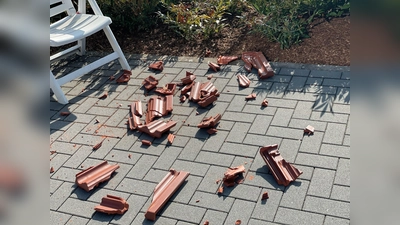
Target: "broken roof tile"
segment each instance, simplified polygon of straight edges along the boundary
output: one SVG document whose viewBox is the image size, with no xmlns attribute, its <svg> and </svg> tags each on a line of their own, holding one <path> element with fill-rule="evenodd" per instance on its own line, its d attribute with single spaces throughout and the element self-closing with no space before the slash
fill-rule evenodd
<svg viewBox="0 0 400 225">
<path fill-rule="evenodd" d="M 274 72 L 270 64 L 266 59 L 262 52 L 244 52 L 242 55 L 242 59 L 245 63 L 244 68 L 249 72 L 251 71 L 252 67 L 254 67 L 259 70 L 258 71 L 259 78 L 262 79 L 268 78 L 274 76 Z"/>
<path fill-rule="evenodd" d="M 198 105 L 202 107 L 206 107 L 211 104 L 217 100 L 217 96 L 213 95 L 209 95 L 198 102 Z"/>
<path fill-rule="evenodd" d="M 174 140 L 175 136 L 175 135 L 171 133 L 167 135 L 169 136 L 167 138 L 169 143 L 172 144 Z"/>
<path fill-rule="evenodd" d="M 105 213 L 110 215 L 111 214 L 124 214 L 129 208 L 129 204 L 122 198 L 115 196 L 111 195 L 107 195 L 107 196 L 102 198 L 100 205 L 98 205 L 93 209 L 96 211 Z"/>
<path fill-rule="evenodd" d="M 154 63 L 149 65 L 149 67 L 150 69 L 162 71 L 163 69 L 163 63 L 162 61 L 158 61 Z"/>
<path fill-rule="evenodd" d="M 222 194 L 224 190 L 222 186 L 221 185 L 218 189 L 217 193 L 220 194 Z"/>
<path fill-rule="evenodd" d="M 209 80 L 213 78 L 213 75 L 211 74 L 207 76 L 208 81 Z"/>
<path fill-rule="evenodd" d="M 127 70 L 124 70 L 122 75 L 116 80 L 116 83 L 125 83 L 129 81 L 130 79 L 131 74 L 132 76 L 132 72 Z"/>
<path fill-rule="evenodd" d="M 233 61 L 238 59 L 238 56 L 224 56 L 220 55 L 217 60 L 217 63 L 220 65 L 224 65 L 228 64 Z"/>
<path fill-rule="evenodd" d="M 267 107 L 268 105 L 268 100 L 264 99 L 262 103 L 261 104 L 262 106 Z"/>
<path fill-rule="evenodd" d="M 164 121 L 160 120 L 156 120 L 144 125 L 139 125 L 137 129 L 141 132 L 147 133 L 148 134 L 153 137 L 160 138 L 162 134 L 168 131 L 173 127 L 175 126 L 177 122 L 175 121 L 168 121 L 166 124 Z"/>
<path fill-rule="evenodd" d="M 217 133 L 217 129 L 213 128 L 211 128 L 207 130 L 207 133 L 211 135 L 215 133 Z"/>
<path fill-rule="evenodd" d="M 239 85 L 242 87 L 249 87 L 250 83 L 250 81 L 248 77 L 243 74 L 239 74 L 238 76 L 237 74 L 237 78 L 239 82 Z"/>
<path fill-rule="evenodd" d="M 90 191 L 91 190 L 95 187 L 99 185 L 99 183 L 103 182 L 111 178 L 111 174 L 121 166 L 117 165 L 109 165 L 107 161 L 104 161 L 99 164 L 95 166 L 92 166 L 76 174 L 76 178 L 75 183 L 80 187 L 86 191 Z"/>
<path fill-rule="evenodd" d="M 181 82 L 184 84 L 189 84 L 193 82 L 196 78 L 196 76 L 192 73 L 188 71 L 186 71 L 186 76 L 183 78 L 181 78 Z"/>
<path fill-rule="evenodd" d="M 154 76 L 150 75 L 149 77 L 145 78 L 143 82 L 142 83 L 144 86 L 146 90 L 151 90 L 157 86 L 158 84 L 158 78 L 157 80 Z"/>
<path fill-rule="evenodd" d="M 192 83 L 188 84 L 181 89 L 181 94 L 183 95 L 189 92 L 193 86 L 195 82 L 190 82 Z"/>
<path fill-rule="evenodd" d="M 149 123 L 155 119 L 156 117 L 160 117 L 165 116 L 173 110 L 173 96 L 171 95 L 168 95 L 164 96 L 154 96 L 149 99 L 147 109 L 146 119 L 146 123 Z"/>
<path fill-rule="evenodd" d="M 224 174 L 223 182 L 225 186 L 229 187 L 234 186 L 235 182 L 235 181 L 239 176 L 239 174 L 241 174 L 245 172 L 245 168 L 242 164 L 241 166 L 228 168 L 228 169 Z"/>
<path fill-rule="evenodd" d="M 165 87 L 160 87 L 155 90 L 155 92 L 166 95 L 170 95 L 175 93 L 174 92 L 176 88 L 177 85 L 174 83 L 169 83 L 164 86 Z"/>
<path fill-rule="evenodd" d="M 140 117 L 139 117 L 135 115 L 132 115 L 134 116 L 128 118 L 128 123 L 129 127 L 131 130 L 135 130 L 139 125 L 142 125 L 142 122 L 140 121 Z"/>
<path fill-rule="evenodd" d="M 302 173 L 303 172 L 299 170 L 289 163 L 281 156 L 279 151 L 278 150 L 278 146 L 279 145 L 276 144 L 267 146 L 259 148 L 260 153 L 265 162 L 268 166 L 274 177 L 279 185 L 281 185 L 288 186 L 290 182 L 291 182 L 297 179 Z"/>
<path fill-rule="evenodd" d="M 216 72 L 219 70 L 220 70 L 220 66 L 217 64 L 212 62 L 208 62 L 208 66 L 213 70 Z"/>
<path fill-rule="evenodd" d="M 304 133 L 307 133 L 309 135 L 313 134 L 315 129 L 314 128 L 313 126 L 309 125 L 304 129 Z"/>
<path fill-rule="evenodd" d="M 152 144 L 152 142 L 148 140 L 143 140 L 141 141 L 143 145 L 151 146 Z"/>
<path fill-rule="evenodd" d="M 182 103 L 186 101 L 186 96 L 184 95 L 183 94 L 180 98 L 180 102 L 182 102 Z"/>
<path fill-rule="evenodd" d="M 213 83 L 209 81 L 206 82 L 201 84 L 200 87 L 200 94 L 201 92 L 202 96 L 205 96 L 211 93 L 211 92 L 215 92 L 217 90 Z"/>
<path fill-rule="evenodd" d="M 145 214 L 145 218 L 149 220 L 154 221 L 158 212 L 162 209 L 169 199 L 178 189 L 183 183 L 190 174 L 187 172 L 181 171 L 177 171 L 173 169 L 170 169 L 169 173 L 165 176 L 155 188 L 151 204 Z"/>
<path fill-rule="evenodd" d="M 251 100 L 256 99 L 256 94 L 254 93 L 251 94 L 245 97 L 245 100 Z"/>
<path fill-rule="evenodd" d="M 134 100 L 132 104 L 131 102 L 131 113 L 137 116 L 142 117 L 143 114 L 142 109 L 142 104 L 140 100 L 136 100 L 135 102 Z"/>
<path fill-rule="evenodd" d="M 200 100 L 200 91 L 201 83 L 199 82 L 194 82 L 194 84 L 192 88 L 190 93 L 189 100 L 196 102 Z"/>
<path fill-rule="evenodd" d="M 265 200 L 269 198 L 268 192 L 264 192 L 262 195 L 262 196 L 261 200 Z"/>
<path fill-rule="evenodd" d="M 108 97 L 108 92 L 104 92 L 103 95 L 98 98 L 99 99 L 104 99 Z"/>
<path fill-rule="evenodd" d="M 221 114 L 217 114 L 213 117 L 211 116 L 202 120 L 197 126 L 199 128 L 210 128 L 215 127 L 218 122 L 219 122 L 221 118 Z"/>
<path fill-rule="evenodd" d="M 106 138 L 103 138 L 100 142 L 93 146 L 92 149 L 95 150 L 99 149 L 102 145 L 102 144 Z"/>
</svg>

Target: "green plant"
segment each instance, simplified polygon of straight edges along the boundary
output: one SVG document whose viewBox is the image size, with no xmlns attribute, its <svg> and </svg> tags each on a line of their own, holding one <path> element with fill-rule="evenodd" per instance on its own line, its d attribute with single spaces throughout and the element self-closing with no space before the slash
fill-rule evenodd
<svg viewBox="0 0 400 225">
<path fill-rule="evenodd" d="M 255 27 L 255 31 L 263 34 L 273 41 L 279 42 L 282 48 L 289 48 L 291 45 L 300 43 L 302 39 L 309 37 L 308 32 L 309 27 L 315 17 L 321 17 L 329 20 L 333 17 L 338 17 L 350 13 L 350 0 L 250 0 L 251 4 L 257 11 L 265 16 Z"/>
<path fill-rule="evenodd" d="M 223 17 L 227 10 L 227 6 L 223 0 L 211 0 L 209 1 L 195 1 L 184 3 L 175 4 L 173 3 L 167 4 L 164 0 L 163 3 L 166 9 L 166 12 L 158 11 L 157 13 L 159 17 L 164 23 L 169 25 L 171 29 L 175 31 L 187 40 L 191 40 L 200 37 L 207 39 L 220 32 L 225 25 Z"/>
</svg>

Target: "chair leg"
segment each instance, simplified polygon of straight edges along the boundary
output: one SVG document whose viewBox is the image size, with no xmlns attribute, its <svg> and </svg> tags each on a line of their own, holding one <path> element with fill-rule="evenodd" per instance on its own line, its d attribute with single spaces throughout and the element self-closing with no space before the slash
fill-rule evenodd
<svg viewBox="0 0 400 225">
<path fill-rule="evenodd" d="M 108 26 L 103 29 L 113 49 L 119 56 L 119 58 L 118 59 L 121 65 L 124 70 L 128 70 L 130 71 L 131 69 L 120 47 L 116 39 L 109 26 Z"/>
<path fill-rule="evenodd" d="M 50 87 L 54 93 L 57 99 L 60 104 L 68 104 L 68 101 L 60 86 L 57 82 L 57 81 L 54 76 L 52 72 L 50 70 Z"/>
<path fill-rule="evenodd" d="M 86 38 L 82 38 L 84 39 L 78 40 L 79 52 L 77 54 L 81 56 L 85 55 L 86 51 L 85 49 L 86 47 Z"/>
</svg>

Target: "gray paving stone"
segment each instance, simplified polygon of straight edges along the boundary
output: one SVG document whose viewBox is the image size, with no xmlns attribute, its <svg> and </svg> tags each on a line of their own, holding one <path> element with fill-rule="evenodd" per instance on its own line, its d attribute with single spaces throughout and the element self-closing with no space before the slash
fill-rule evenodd
<svg viewBox="0 0 400 225">
<path fill-rule="evenodd" d="M 294 100 L 307 101 L 314 102 L 316 99 L 316 95 L 312 93 L 293 92 L 292 92 L 286 92 L 283 97 L 285 99 L 290 99 Z"/>
<path fill-rule="evenodd" d="M 244 123 L 236 122 L 232 129 L 229 133 L 228 138 L 227 136 L 226 141 L 242 143 L 245 137 L 245 136 L 251 125 L 250 123 Z"/>
<path fill-rule="evenodd" d="M 273 115 L 275 115 L 277 108 L 271 106 L 265 107 L 261 106 L 261 101 L 263 100 L 255 100 L 253 101 L 260 104 L 255 105 L 253 104 L 249 104 L 244 107 L 243 112 L 253 114 Z"/>
<path fill-rule="evenodd" d="M 347 126 L 345 134 L 351 135 L 350 134 L 350 116 L 347 124 Z"/>
<path fill-rule="evenodd" d="M 167 170 L 163 170 L 157 169 L 151 168 L 143 179 L 144 181 L 148 181 L 156 183 L 159 183 L 168 173 L 168 171 Z"/>
<path fill-rule="evenodd" d="M 280 72 L 279 73 L 279 74 L 284 75 L 300 76 L 304 76 L 307 77 L 309 75 L 310 71 L 311 70 L 303 69 L 295 69 L 285 68 L 281 68 Z"/>
<path fill-rule="evenodd" d="M 231 101 L 227 109 L 225 110 L 230 111 L 236 111 L 241 112 L 243 108 L 246 104 L 246 102 L 243 96 L 241 95 L 235 95 L 235 96 Z"/>
<path fill-rule="evenodd" d="M 283 139 L 283 140 L 280 146 L 278 146 L 281 155 L 287 162 L 294 163 L 299 147 L 301 142 L 297 140 Z"/>
<path fill-rule="evenodd" d="M 249 171 L 246 176 L 246 178 L 244 182 L 244 184 L 252 185 L 253 186 L 266 188 L 270 189 L 274 189 L 282 191 L 286 188 L 280 184 L 279 186 L 275 179 L 271 174 L 262 173 L 258 171 L 257 172 Z M 268 166 L 263 167 L 266 168 L 268 168 Z"/>
<path fill-rule="evenodd" d="M 208 192 L 213 194 L 211 195 L 216 195 L 217 190 L 220 185 L 220 183 L 217 184 L 216 180 L 222 180 L 223 176 L 227 169 L 227 167 L 214 166 L 210 166 L 210 167 L 203 179 L 198 188 L 198 190 Z"/>
<path fill-rule="evenodd" d="M 308 192 L 309 195 L 317 196 L 322 197 L 329 198 L 330 195 L 332 190 L 333 182 L 335 175 L 335 171 L 333 170 L 329 170 L 317 168 L 314 171 L 313 175 Z"/>
<path fill-rule="evenodd" d="M 280 144 L 282 139 L 281 138 L 273 137 L 268 136 L 251 134 L 247 134 L 245 140 L 242 142 L 245 144 L 260 146 L 265 146 L 275 144 Z"/>
<path fill-rule="evenodd" d="M 175 63 L 174 68 L 185 68 L 181 71 L 192 71 L 192 69 L 196 69 L 200 64 L 199 63 L 191 62 L 183 62 L 179 61 Z"/>
<path fill-rule="evenodd" d="M 86 224 L 88 225 L 105 224 L 109 224 L 109 223 L 114 215 L 109 215 L 104 213 L 96 212 L 95 212 L 92 217 L 90 221 Z"/>
<path fill-rule="evenodd" d="M 77 113 L 85 113 L 91 108 L 95 105 L 95 103 L 99 101 L 99 99 L 95 98 L 86 98 L 86 100 L 78 107 L 72 112 Z"/>
<path fill-rule="evenodd" d="M 222 117 L 224 120 L 228 120 L 240 122 L 246 122 L 250 123 L 253 122 L 256 115 L 252 114 L 245 113 L 227 112 L 225 112 L 222 116 Z"/>
<path fill-rule="evenodd" d="M 52 179 L 50 179 L 50 194 L 52 194 L 62 185 L 63 181 Z"/>
<path fill-rule="evenodd" d="M 89 219 L 76 216 L 72 216 L 65 225 L 80 225 L 87 224 L 89 220 Z"/>
<path fill-rule="evenodd" d="M 334 113 L 337 113 L 350 114 L 350 105 L 338 104 L 333 104 L 332 109 Z"/>
<path fill-rule="evenodd" d="M 224 94 L 219 96 L 218 99 L 219 104 L 221 102 L 226 102 L 230 103 L 235 95 L 233 94 L 224 93 Z"/>
<path fill-rule="evenodd" d="M 184 124 L 179 130 L 177 134 L 180 135 L 189 137 L 199 139 L 207 139 L 209 136 L 206 129 L 201 129 L 197 128 L 197 124 L 191 124 L 191 126 L 187 126 L 187 124 Z"/>
<path fill-rule="evenodd" d="M 248 129 L 248 133 L 263 134 L 265 134 L 271 122 L 273 117 L 272 116 L 258 115 L 257 115 L 255 119 L 255 122 L 253 122 L 249 130 Z"/>
<path fill-rule="evenodd" d="M 69 155 L 61 154 L 57 154 L 51 159 L 50 164 L 50 166 L 53 167 L 54 171 L 57 171 L 70 157 Z"/>
<path fill-rule="evenodd" d="M 322 155 L 327 155 L 339 157 L 344 158 L 350 158 L 350 147 L 335 145 L 326 144 L 322 144 L 319 154 Z"/>
<path fill-rule="evenodd" d="M 307 196 L 305 200 L 304 206 L 303 209 L 312 212 L 335 216 L 343 218 L 350 218 L 350 203 L 322 198 L 310 196 Z"/>
<path fill-rule="evenodd" d="M 324 79 L 323 83 L 321 84 L 328 86 L 347 87 L 350 88 L 350 80 L 336 79 Z"/>
<path fill-rule="evenodd" d="M 263 193 L 267 191 L 269 196 L 268 200 L 264 200 L 262 201 L 260 197 L 257 203 L 251 217 L 257 219 L 269 221 L 273 221 L 276 213 L 282 196 L 282 192 L 280 191 L 273 190 L 267 189 L 262 189 L 262 193 Z"/>
<path fill-rule="evenodd" d="M 236 199 L 228 215 L 224 224 L 227 225 L 234 224 L 236 220 L 240 219 L 241 220 L 243 224 L 247 224 L 253 211 L 254 207 L 256 203 L 253 202 Z"/>
<path fill-rule="evenodd" d="M 268 102 L 268 107 L 288 108 L 294 109 L 296 107 L 297 103 L 297 101 L 295 100 L 282 99 L 276 98 L 271 98 L 269 97 L 267 98 Z M 261 104 L 260 101 L 249 101 L 248 104 L 260 105 Z"/>
<path fill-rule="evenodd" d="M 322 85 L 323 79 L 324 78 L 309 77 L 308 77 L 306 82 L 306 86 L 307 84 L 314 85 Z"/>
<path fill-rule="evenodd" d="M 130 194 L 107 189 L 95 189 L 95 190 L 92 194 L 87 200 L 88 201 L 89 201 L 100 204 L 102 200 L 102 198 L 108 196 L 106 195 L 111 195 L 120 197 L 126 200 L 127 200 L 130 195 Z"/>
<path fill-rule="evenodd" d="M 289 91 L 302 91 L 304 90 L 304 86 L 307 79 L 307 77 L 292 77 L 291 81 L 290 81 L 288 86 L 286 90 Z"/>
<path fill-rule="evenodd" d="M 196 225 L 194 223 L 190 223 L 181 221 L 178 221 L 176 225 Z"/>
<path fill-rule="evenodd" d="M 61 141 L 68 142 L 75 142 L 73 141 L 72 141 L 75 136 L 79 134 L 79 133 L 86 125 L 87 124 L 79 123 L 74 123 L 72 126 L 56 139 Z"/>
<path fill-rule="evenodd" d="M 210 166 L 211 165 L 206 164 L 193 162 L 181 160 L 176 160 L 171 167 L 172 168 L 179 171 L 183 170 L 184 171 L 190 172 L 190 174 L 200 176 L 204 176 L 208 170 Z"/>
<path fill-rule="evenodd" d="M 268 130 L 266 133 L 266 135 L 277 137 L 281 137 L 290 139 L 301 140 L 303 136 L 303 130 L 290 128 L 282 127 L 269 126 Z"/>
<path fill-rule="evenodd" d="M 345 132 L 346 128 L 346 125 L 344 124 L 328 123 L 328 124 L 324 137 L 323 141 L 324 143 L 337 144 L 341 145 L 343 142 Z"/>
<path fill-rule="evenodd" d="M 345 135 L 343 142 L 343 145 L 348 146 L 350 146 L 350 135 Z"/>
<path fill-rule="evenodd" d="M 54 179 L 61 180 L 71 182 L 75 182 L 75 177 L 76 173 L 80 172 L 80 170 L 73 169 L 69 168 L 62 167 L 57 171 L 51 176 L 53 180 Z"/>
<path fill-rule="evenodd" d="M 63 131 L 50 130 L 50 144 L 53 144 L 56 140 L 57 139 L 65 132 Z"/>
<path fill-rule="evenodd" d="M 152 221 L 145 219 L 144 213 L 139 213 L 135 218 L 131 225 L 176 225 L 177 221 L 177 220 L 164 217 L 157 216 L 155 221 Z"/>
<path fill-rule="evenodd" d="M 50 209 L 53 210 L 57 210 L 66 200 L 71 194 L 71 192 L 77 187 L 73 185 L 75 184 L 74 183 L 64 182 L 50 198 Z"/>
<path fill-rule="evenodd" d="M 349 225 L 350 223 L 350 219 L 343 219 L 335 217 L 327 216 L 326 217 L 324 223 L 324 225 Z"/>
<path fill-rule="evenodd" d="M 114 148 L 116 149 L 127 150 L 125 151 L 129 150 L 138 138 L 138 136 L 141 134 L 136 133 L 138 134 L 127 133 L 119 139 L 118 143 L 116 144 Z"/>
<path fill-rule="evenodd" d="M 196 191 L 191 200 L 189 204 L 192 205 L 205 208 L 212 209 L 224 212 L 229 212 L 234 202 L 234 198 L 220 196 L 215 193 L 207 193 L 199 191 Z"/>
<path fill-rule="evenodd" d="M 290 82 L 290 81 L 292 77 L 292 75 L 274 75 L 274 76 L 268 79 L 268 81 L 272 82 L 283 83 L 281 82 L 285 83 Z"/>
<path fill-rule="evenodd" d="M 311 77 L 315 77 L 330 78 L 340 78 L 341 76 L 341 72 L 333 71 L 317 70 L 311 70 L 311 72 L 309 76 Z"/>
<path fill-rule="evenodd" d="M 197 188 L 202 180 L 202 178 L 194 175 L 190 174 L 186 180 L 186 181 L 174 194 L 171 198 L 171 201 L 176 202 L 182 203 L 184 204 L 188 204 L 197 189 Z"/>
<path fill-rule="evenodd" d="M 300 179 L 305 180 L 311 180 L 314 169 L 314 167 L 305 166 L 301 165 L 294 164 L 294 166 L 298 169 L 304 173 L 300 176 Z"/>
<path fill-rule="evenodd" d="M 64 120 L 66 121 L 80 123 L 88 123 L 93 120 L 95 116 L 93 115 L 84 114 L 78 113 L 71 113 L 71 114 L 67 116 Z"/>
<path fill-rule="evenodd" d="M 260 220 L 254 219 L 251 218 L 249 221 L 248 225 L 275 225 L 278 223 L 274 223 Z"/>
<path fill-rule="evenodd" d="M 312 121 L 304 119 L 297 119 L 293 118 L 290 120 L 289 127 L 301 129 L 303 129 L 307 126 L 310 125 L 314 127 L 316 131 L 322 131 L 324 132 L 326 128 L 327 124 L 326 122 L 314 121 Z"/>
<path fill-rule="evenodd" d="M 106 156 L 115 145 L 118 141 L 120 139 L 114 138 L 107 138 L 102 144 L 102 146 L 98 149 L 93 151 L 90 155 L 91 158 L 104 159 Z M 93 146 L 99 142 L 100 142 L 101 138 L 102 137 L 98 137 L 97 141 L 94 143 L 90 145 Z M 90 136 L 93 137 L 95 136 Z"/>
<path fill-rule="evenodd" d="M 100 188 L 116 189 L 117 187 L 126 176 L 129 171 L 131 170 L 132 166 L 127 164 L 118 163 L 118 164 L 120 167 L 112 176 L 110 180 L 99 185 Z M 109 162 L 112 163 L 114 162 Z"/>
<path fill-rule="evenodd" d="M 153 192 L 153 191 L 157 184 L 143 181 L 139 180 L 136 180 L 128 178 L 124 178 L 121 183 L 120 183 L 116 189 L 116 190 L 125 192 L 132 193 L 140 195 L 148 196 L 149 197 Z"/>
<path fill-rule="evenodd" d="M 342 79 L 350 79 L 350 76 L 351 72 L 349 71 L 345 71 L 347 72 L 342 72 L 341 80 Z"/>
<path fill-rule="evenodd" d="M 181 153 L 182 149 L 183 148 L 174 147 L 170 146 L 172 147 L 165 148 L 163 152 L 159 157 L 155 164 L 154 163 L 153 168 L 163 169 L 165 170 L 169 170 L 174 162 L 177 158 L 180 153 Z"/>
<path fill-rule="evenodd" d="M 350 202 L 350 187 L 345 186 L 333 185 L 332 192 L 330 198 L 333 199 L 340 200 L 348 202 Z"/>
<path fill-rule="evenodd" d="M 203 219 L 200 224 L 204 224 L 204 222 L 208 220 L 209 222 L 211 221 L 215 224 L 223 224 L 227 216 L 227 213 L 213 210 L 209 209 L 208 208 L 205 214 Z"/>
<path fill-rule="evenodd" d="M 185 147 L 182 151 L 178 158 L 180 159 L 189 160 L 195 160 L 200 151 L 204 143 L 204 140 L 197 139 L 195 138 L 191 138 Z"/>
<path fill-rule="evenodd" d="M 226 153 L 232 155 L 239 155 L 244 156 L 253 157 L 257 154 L 258 150 L 258 147 L 256 146 L 252 146 L 240 144 L 231 143 L 225 142 L 222 146 L 219 152 L 224 153 Z"/>
<path fill-rule="evenodd" d="M 134 164 L 138 161 L 141 156 L 141 154 L 126 152 L 128 151 L 112 150 L 111 150 L 107 156 L 106 155 L 105 160 L 128 164 Z M 129 156 L 130 154 L 130 158 Z"/>
<path fill-rule="evenodd" d="M 234 122 L 233 121 L 229 121 L 221 119 L 217 127 L 218 130 L 229 131 L 231 130 L 234 125 Z"/>
<path fill-rule="evenodd" d="M 198 155 L 195 160 L 197 162 L 207 163 L 208 164 L 213 165 L 230 166 L 234 158 L 234 156 L 226 154 L 215 153 L 213 152 L 201 151 Z"/>
<path fill-rule="evenodd" d="M 205 213 L 206 209 L 189 205 L 186 205 L 178 203 L 172 202 L 165 209 L 165 210 L 162 215 L 166 217 L 174 218 L 185 221 L 199 224 L 203 217 Z"/>
<path fill-rule="evenodd" d="M 73 123 L 65 121 L 59 120 L 55 120 L 50 122 L 50 129 L 57 130 L 67 130 Z"/>
<path fill-rule="evenodd" d="M 282 126 L 288 126 L 289 123 L 293 113 L 293 109 L 279 108 L 278 108 L 273 119 L 271 123 L 271 125 Z"/>
<path fill-rule="evenodd" d="M 122 121 L 126 121 L 128 117 L 129 111 L 127 110 L 122 109 L 118 109 L 105 123 L 106 126 L 110 126 L 115 127 L 119 125 Z"/>
<path fill-rule="evenodd" d="M 350 186 L 350 159 L 339 159 L 338 168 L 337 166 L 336 176 L 334 182 L 336 184 L 344 185 L 346 186 Z"/>
<path fill-rule="evenodd" d="M 324 134 L 320 132 L 315 132 L 314 134 L 309 136 L 307 135 L 303 136 L 303 137 L 299 151 L 300 152 L 312 153 L 317 154 L 320 150 L 321 145 L 323 137 Z"/>
<path fill-rule="evenodd" d="M 245 88 L 237 86 L 227 86 L 221 91 L 221 95 L 223 95 L 233 93 L 236 95 L 241 95 L 243 97 L 243 101 L 244 101 L 244 97 L 251 94 L 253 92 L 253 88 Z"/>
<path fill-rule="evenodd" d="M 162 154 L 162 153 L 167 147 L 168 146 L 161 145 L 157 145 L 153 144 L 150 146 L 142 145 L 141 141 L 137 140 L 129 150 L 130 152 L 134 152 L 142 154 L 146 154 L 158 156 Z M 141 140 L 149 140 L 145 138 L 144 137 L 149 137 L 146 135 L 143 137 L 141 135 Z M 150 140 L 151 142 L 153 138 L 151 138 Z"/>
<path fill-rule="evenodd" d="M 87 218 L 91 218 L 94 212 L 93 208 L 98 204 L 90 202 L 72 198 L 68 198 L 59 209 L 58 211 L 61 212 L 67 213 L 73 215 L 79 216 Z"/>
<path fill-rule="evenodd" d="M 298 179 L 297 180 L 292 182 L 288 187 L 286 187 L 279 205 L 282 206 L 289 208 L 297 209 L 301 210 L 306 196 L 309 185 L 310 182 Z"/>
<path fill-rule="evenodd" d="M 299 224 L 309 225 L 313 224 L 316 225 L 323 224 L 324 219 L 324 215 L 313 213 L 306 212 L 297 210 L 279 207 L 275 218 L 275 222 L 277 222 L 285 224 L 290 224 L 301 225 Z"/>
<path fill-rule="evenodd" d="M 226 131 L 218 131 L 216 135 L 211 135 L 206 141 L 202 149 L 204 150 L 218 152 L 224 142 L 226 138 L 229 133 Z"/>
<path fill-rule="evenodd" d="M 64 225 L 71 217 L 71 215 L 54 211 L 50 211 L 50 224 L 55 225 Z"/>
<path fill-rule="evenodd" d="M 308 93 L 312 93 L 317 94 L 318 98 L 316 100 L 321 99 L 325 101 L 329 100 L 333 100 L 335 95 L 337 91 L 337 87 L 327 86 L 323 86 L 311 84 L 312 85 L 305 85 L 304 90 L 304 91 Z M 322 111 L 322 110 L 323 109 L 319 110 Z"/>
<path fill-rule="evenodd" d="M 180 106 L 174 106 L 173 109 L 173 114 L 176 115 L 174 114 L 179 115 L 188 115 L 192 113 L 194 109 L 192 108 Z"/>
<path fill-rule="evenodd" d="M 345 114 L 340 114 L 336 113 L 334 114 L 328 112 L 324 113 L 318 112 L 312 112 L 311 117 L 312 120 L 324 121 L 328 122 L 339 123 L 347 123 L 348 118 L 349 116 Z"/>
<path fill-rule="evenodd" d="M 228 106 L 229 106 L 229 103 L 221 102 L 220 101 L 221 96 L 220 96 L 217 101 L 219 101 L 214 105 L 208 110 L 207 110 L 205 118 L 206 117 L 215 116 L 216 114 L 220 114 L 223 115 L 223 114 Z"/>
<path fill-rule="evenodd" d="M 295 164 L 296 163 L 297 164 L 308 166 L 311 166 L 321 168 L 332 169 L 336 169 L 338 163 L 338 159 L 334 157 L 324 156 L 311 154 L 303 153 L 298 153 Z"/>
<path fill-rule="evenodd" d="M 233 186 L 235 187 L 224 187 L 224 189 L 223 196 L 232 197 L 236 199 L 241 199 L 243 200 L 257 202 L 257 201 L 261 194 L 261 188 L 253 186 L 242 184 L 238 185 Z"/>
<path fill-rule="evenodd" d="M 139 179 L 143 179 L 149 170 L 153 165 L 157 159 L 157 157 L 156 156 L 146 155 L 142 155 L 142 156 L 133 167 L 129 172 L 127 175 L 127 177 Z"/>
<path fill-rule="evenodd" d="M 313 103 L 311 102 L 299 101 L 297 104 L 297 105 L 294 112 L 293 113 L 292 117 L 295 118 L 305 119 L 309 119 L 311 115 L 312 111 Z"/>
<path fill-rule="evenodd" d="M 92 107 L 85 113 L 91 114 L 103 116 L 110 116 L 114 114 L 116 110 L 116 109 L 111 108 L 92 106 L 94 107 Z"/>
</svg>

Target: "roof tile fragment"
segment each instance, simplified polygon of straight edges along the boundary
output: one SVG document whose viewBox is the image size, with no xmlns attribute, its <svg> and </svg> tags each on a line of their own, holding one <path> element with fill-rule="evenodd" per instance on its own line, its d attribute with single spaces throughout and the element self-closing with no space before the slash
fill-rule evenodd
<svg viewBox="0 0 400 225">
<path fill-rule="evenodd" d="M 251 100 L 256 99 L 256 94 L 254 93 L 251 94 L 245 97 L 245 100 Z"/>
<path fill-rule="evenodd" d="M 147 107 L 146 122 L 146 123 L 150 123 L 152 121 L 157 117 L 160 117 L 165 116 L 173 110 L 173 96 L 171 95 L 167 95 L 165 96 L 153 96 L 153 97 L 149 99 Z"/>
<path fill-rule="evenodd" d="M 158 84 L 158 79 L 151 75 L 149 77 L 145 78 L 143 82 L 142 83 L 144 86 L 146 90 L 151 90 L 157 86 Z"/>
<path fill-rule="evenodd" d="M 242 164 L 241 166 L 228 168 L 228 169 L 224 174 L 223 182 L 225 186 L 229 187 L 234 186 L 235 182 L 235 181 L 239 176 L 239 174 L 241 174 L 245 172 L 245 168 Z"/>
<path fill-rule="evenodd" d="M 160 87 L 155 90 L 155 92 L 166 95 L 170 95 L 175 93 L 174 92 L 176 88 L 177 85 L 174 83 L 169 83 L 164 86 L 165 87 Z"/>
<path fill-rule="evenodd" d="M 252 67 L 254 67 L 258 70 L 258 74 L 260 79 L 265 79 L 274 76 L 274 72 L 270 64 L 266 59 L 262 52 L 244 52 L 242 55 L 242 59 L 245 63 L 244 68 L 249 72 L 251 72 Z"/>
<path fill-rule="evenodd" d="M 154 63 L 149 65 L 149 67 L 150 69 L 162 71 L 163 69 L 163 63 L 162 61 L 158 61 Z"/>
<path fill-rule="evenodd" d="M 217 64 L 212 62 L 208 62 L 208 65 L 213 71 L 218 72 L 216 71 L 220 70 L 220 66 Z"/>
<path fill-rule="evenodd" d="M 100 205 L 98 205 L 94 208 L 95 210 L 96 211 L 105 213 L 110 215 L 111 214 L 124 214 L 129 208 L 129 204 L 122 198 L 115 196 L 111 195 L 107 195 L 107 196 L 102 198 Z"/>
<path fill-rule="evenodd" d="M 248 77 L 243 74 L 239 74 L 238 76 L 237 74 L 237 78 L 239 82 L 239 85 L 242 87 L 249 87 L 250 83 L 250 81 Z"/>
<path fill-rule="evenodd" d="M 86 191 L 90 191 L 91 190 L 95 187 L 99 185 L 99 183 L 103 182 L 111 178 L 111 174 L 121 166 L 117 165 L 109 165 L 107 161 L 104 161 L 99 164 L 95 166 L 92 166 L 76 174 L 76 178 L 75 183 L 80 187 Z"/>
<path fill-rule="evenodd" d="M 213 117 L 214 116 L 211 116 L 202 120 L 203 121 L 196 126 L 199 128 L 210 128 L 215 127 L 218 122 L 219 122 L 221 118 L 221 114 L 217 114 Z"/>
<path fill-rule="evenodd" d="M 164 121 L 160 120 L 156 120 L 149 123 L 150 124 L 143 125 L 139 125 L 137 129 L 141 132 L 147 133 L 148 134 L 153 137 L 160 138 L 162 134 L 168 131 L 173 127 L 175 126 L 177 122 L 175 121 L 168 121 L 166 124 Z"/>
</svg>

